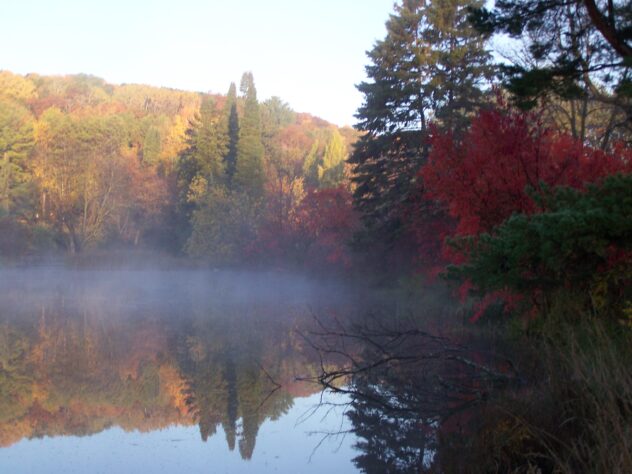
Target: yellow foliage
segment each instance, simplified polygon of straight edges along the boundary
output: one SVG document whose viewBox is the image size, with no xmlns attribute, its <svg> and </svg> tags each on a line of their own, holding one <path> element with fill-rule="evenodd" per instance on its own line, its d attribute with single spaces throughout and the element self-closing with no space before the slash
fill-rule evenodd
<svg viewBox="0 0 632 474">
<path fill-rule="evenodd" d="M 159 369 L 159 373 L 161 389 L 161 393 L 164 393 L 172 402 L 173 406 L 175 406 L 181 414 L 188 413 L 188 406 L 186 402 L 186 396 L 184 395 L 186 387 L 186 382 L 181 376 L 179 371 L 174 367 L 170 365 L 161 365 Z"/>
<path fill-rule="evenodd" d="M 36 88 L 33 82 L 19 75 L 14 74 L 8 71 L 0 71 L 0 95 L 4 95 L 21 101 L 25 101 L 36 97 L 37 95 Z"/>
<path fill-rule="evenodd" d="M 173 119 L 173 123 L 166 134 L 162 145 L 161 158 L 167 161 L 175 161 L 178 156 L 186 147 L 186 137 L 187 123 L 183 117 L 177 114 Z"/>
<path fill-rule="evenodd" d="M 208 186 L 207 180 L 203 177 L 198 175 L 194 178 L 189 187 L 187 195 L 187 201 L 193 203 L 199 203 L 205 196 L 207 192 Z"/>
</svg>

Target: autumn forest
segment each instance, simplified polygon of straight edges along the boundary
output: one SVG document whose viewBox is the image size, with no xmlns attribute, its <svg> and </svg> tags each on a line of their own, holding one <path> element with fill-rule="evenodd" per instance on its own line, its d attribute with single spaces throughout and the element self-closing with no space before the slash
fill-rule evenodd
<svg viewBox="0 0 632 474">
<path fill-rule="evenodd" d="M 356 86 L 362 97 L 354 127 L 342 127 L 293 108 L 280 97 L 260 98 L 254 73 L 246 71 L 219 94 L 137 84 L 112 84 L 90 74 L 46 75 L 0 71 L 0 263 L 20 281 L 29 279 L 16 269 L 54 266 L 74 284 L 52 292 L 58 300 L 30 306 L 32 315 L 20 321 L 8 308 L 0 327 L 0 446 L 70 428 L 64 410 L 90 434 L 134 416 L 139 430 L 183 424 L 198 426 L 204 441 L 221 427 L 231 450 L 238 444 L 242 458 L 252 459 L 256 436 L 264 421 L 281 419 L 292 408 L 292 399 L 318 392 L 341 396 L 346 410 L 337 431 L 351 435 L 349 462 L 362 472 L 632 472 L 632 111 L 632 6 L 629 0 L 497 0 L 493 6 L 480 0 L 398 0 L 386 20 L 384 37 L 367 46 L 365 76 Z M 115 310 L 76 305 L 76 295 L 90 294 L 71 272 L 136 267 L 173 270 L 178 304 L 130 280 L 121 313 L 140 314 L 133 325 Z M 0 281 L 0 302 L 33 289 Z M 71 390 L 55 371 L 62 371 L 79 385 Z M 126 349 L 114 356 L 109 345 L 117 338 Z M 224 301 L 233 291 L 252 305 Z M 99 395 L 88 386 L 112 383 Z M 96 376 L 76 381 L 74 370 Z"/>
<path fill-rule="evenodd" d="M 315 240 L 316 231 L 306 215 L 321 202 L 335 214 L 345 211 L 350 201 L 345 161 L 358 133 L 350 128 L 342 129 L 307 114 L 297 114 L 276 97 L 259 104 L 252 73 L 243 74 L 238 95 L 236 85 L 232 83 L 225 97 L 133 85 L 112 86 L 92 76 L 43 77 L 35 75 L 24 77 L 5 71 L 1 73 L 3 170 L 3 256 L 8 257 L 84 252 L 101 248 L 148 248 L 177 255 L 203 256 L 217 264 L 237 264 L 249 259 L 274 259 L 281 250 L 270 229 L 288 229 L 286 233 L 305 233 Z M 335 239 L 324 237 L 313 245 L 313 258 L 340 259 Z"/>
</svg>

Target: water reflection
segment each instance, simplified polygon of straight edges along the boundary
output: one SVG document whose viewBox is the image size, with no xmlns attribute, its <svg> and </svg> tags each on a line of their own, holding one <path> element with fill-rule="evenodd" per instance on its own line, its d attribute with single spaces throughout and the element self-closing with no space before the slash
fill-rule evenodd
<svg viewBox="0 0 632 474">
<path fill-rule="evenodd" d="M 484 427 L 484 402 L 491 390 L 516 383 L 516 373 L 503 359 L 485 350 L 489 342 L 465 341 L 458 331 L 449 335 L 440 316 L 432 331 L 402 316 L 402 302 L 369 301 L 365 294 L 356 297 L 339 283 L 322 284 L 280 274 L 233 274 L 225 272 L 103 272 L 53 269 L 0 272 L 0 448 L 0 469 L 9 472 L 41 472 L 77 470 L 80 461 L 54 463 L 57 450 L 83 453 L 86 471 L 129 472 L 131 464 L 152 472 L 201 472 L 208 463 L 225 472 L 280 470 L 284 472 L 454 472 L 475 472 L 467 456 L 469 439 Z M 313 464 L 307 464 L 310 452 L 319 445 L 319 436 L 299 439 L 294 423 L 309 409 L 304 402 L 317 403 L 323 386 L 327 403 L 308 420 L 312 431 L 346 435 L 333 441 L 338 452 L 317 452 Z M 109 445 L 122 464 L 93 466 L 91 455 L 104 453 Z M 332 404 L 341 405 L 345 412 L 323 421 Z M 432 326 L 432 309 L 424 306 L 424 326 Z M 69 444 L 66 436 L 81 437 L 81 446 Z M 132 452 L 125 448 L 126 440 L 143 448 Z M 25 457 L 39 459 L 35 467 L 25 464 Z M 342 393 L 342 398 L 329 399 L 327 393 Z M 235 465 L 229 456 L 248 461 Z M 165 450 L 180 447 L 179 453 Z"/>
<path fill-rule="evenodd" d="M 395 318 L 390 319 L 366 317 L 354 324 L 321 325 L 319 331 L 313 334 L 313 344 L 324 357 L 334 353 L 338 355 L 337 365 L 322 370 L 315 379 L 327 390 L 344 394 L 350 397 L 346 412 L 351 424 L 350 430 L 357 439 L 355 446 L 359 453 L 352 461 L 364 473 L 479 472 L 478 466 L 472 463 L 472 439 L 485 428 L 485 416 L 489 394 L 499 389 L 520 385 L 521 381 L 509 360 L 490 350 L 490 341 L 479 337 L 464 337 L 461 331 L 451 331 L 445 325 L 442 332 L 422 329 L 429 321 L 399 321 Z"/>
<path fill-rule="evenodd" d="M 346 312 L 355 306 L 339 285 L 315 286 L 304 280 L 272 274 L 250 278 L 243 275 L 165 272 L 80 272 L 52 270 L 2 272 L 0 282 L 0 446 L 6 448 L 24 439 L 70 435 L 91 435 L 116 426 L 128 431 L 148 432 L 174 426 L 197 425 L 202 442 L 223 431 L 229 451 L 237 449 L 243 460 L 252 458 L 261 426 L 268 420 L 279 420 L 292 406 L 294 398 L 317 392 L 320 387 L 296 381 L 296 377 L 316 374 L 321 362 L 298 333 L 313 322 L 313 313 Z"/>
</svg>

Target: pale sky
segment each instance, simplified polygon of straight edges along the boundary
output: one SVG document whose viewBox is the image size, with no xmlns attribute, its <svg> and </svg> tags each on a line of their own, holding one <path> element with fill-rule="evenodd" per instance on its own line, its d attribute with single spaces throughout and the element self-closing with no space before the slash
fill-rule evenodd
<svg viewBox="0 0 632 474">
<path fill-rule="evenodd" d="M 86 73 L 101 77 L 112 83 L 142 83 L 188 90 L 225 93 L 231 81 L 239 82 L 242 72 L 249 70 L 253 72 L 260 99 L 278 95 L 296 111 L 311 113 L 339 125 L 355 124 L 354 114 L 363 99 L 354 86 L 365 78 L 364 67 L 368 61 L 365 54 L 386 32 L 384 24 L 393 9 L 393 0 L 245 0 L 233 1 L 201 0 L 0 0 L 0 68 L 17 73 L 63 74 Z"/>
</svg>

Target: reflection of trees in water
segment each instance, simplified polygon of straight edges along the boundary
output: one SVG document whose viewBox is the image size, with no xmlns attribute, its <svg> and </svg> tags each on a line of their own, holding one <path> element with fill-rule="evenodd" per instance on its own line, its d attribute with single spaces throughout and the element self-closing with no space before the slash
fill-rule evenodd
<svg viewBox="0 0 632 474">
<path fill-rule="evenodd" d="M 197 319 L 189 333 L 196 335 L 180 338 L 183 345 L 178 351 L 181 372 L 186 380 L 185 401 L 200 427 L 200 432 L 203 442 L 216 433 L 218 426 L 222 426 L 230 451 L 235 448 L 237 437 L 241 456 L 245 459 L 250 459 L 254 451 L 257 434 L 261 425 L 267 418 L 274 419 L 287 412 L 292 403 L 291 398 L 275 381 L 273 377 L 261 364 L 268 350 L 279 346 L 271 339 L 287 337 L 287 332 L 278 334 L 273 338 L 261 338 L 262 334 L 250 335 L 244 332 L 240 324 L 234 324 L 240 319 L 237 315 L 219 322 L 214 318 Z M 283 376 L 276 364 L 272 369 L 275 376 Z"/>
<path fill-rule="evenodd" d="M 28 358 L 29 341 L 25 334 L 17 328 L 2 323 L 0 327 L 0 424 L 20 414 L 20 407 L 32 401 L 30 371 L 31 367 Z"/>
<path fill-rule="evenodd" d="M 321 325 L 320 330 L 307 336 L 308 341 L 319 351 L 323 359 L 334 356 L 338 358 L 338 365 L 334 368 L 322 366 L 322 371 L 315 379 L 327 390 L 349 395 L 351 399 L 346 413 L 352 424 L 352 431 L 359 439 L 355 446 L 361 453 L 354 460 L 357 467 L 368 473 L 400 473 L 441 472 L 442 451 L 453 453 L 460 451 L 452 443 L 459 439 L 462 450 L 466 448 L 467 435 L 462 432 L 467 420 L 485 401 L 492 390 L 520 382 L 509 361 L 484 350 L 472 348 L 476 345 L 472 340 L 466 345 L 450 337 L 439 336 L 418 329 L 402 330 L 391 330 L 381 324 L 374 329 L 367 325 L 349 327 L 339 324 L 332 328 Z"/>
<path fill-rule="evenodd" d="M 307 366 L 310 360 L 292 342 L 289 332 L 297 318 L 269 322 L 275 314 L 269 307 L 257 314 L 260 320 L 249 320 L 240 313 L 228 314 L 203 308 L 191 317 L 191 309 L 182 304 L 179 315 L 157 308 L 141 308 L 128 314 L 117 311 L 108 312 L 101 307 L 79 307 L 57 301 L 50 301 L 15 316 L 0 314 L 0 446 L 7 446 L 25 437 L 62 435 L 89 435 L 117 425 L 125 429 L 146 431 L 176 424 L 198 423 L 202 439 L 207 440 L 222 426 L 229 449 L 238 448 L 244 459 L 252 456 L 260 426 L 265 420 L 277 418 L 287 412 L 292 403 L 291 395 L 276 384 L 293 380 L 295 369 Z"/>
<path fill-rule="evenodd" d="M 188 279 L 177 273 L 158 282 L 139 282 L 139 277 L 104 272 L 103 276 L 75 272 L 71 281 L 55 272 L 39 277 L 30 275 L 14 285 L 0 278 L 0 390 L 0 446 L 8 446 L 24 438 L 64 435 L 90 435 L 114 426 L 144 432 L 176 425 L 198 425 L 201 438 L 205 440 L 223 430 L 230 450 L 238 449 L 242 458 L 252 458 L 262 423 L 281 417 L 292 406 L 292 395 L 310 395 L 313 388 L 295 385 L 295 375 L 316 373 L 316 364 L 304 341 L 292 331 L 313 323 L 306 299 L 317 301 L 311 306 L 345 306 L 328 293 L 326 297 L 310 295 L 303 283 L 276 285 L 278 278 L 253 278 L 250 287 L 236 277 L 208 290 L 216 277 Z"/>
<path fill-rule="evenodd" d="M 355 397 L 347 414 L 353 425 L 354 434 L 360 439 L 355 446 L 362 453 L 353 460 L 357 467 L 368 473 L 398 473 L 417 472 L 432 462 L 436 439 L 433 427 L 435 421 L 420 419 L 420 415 L 406 410 L 387 410 L 383 404 L 375 403 L 382 398 L 391 399 L 399 394 L 399 387 L 391 387 L 398 391 L 394 393 L 383 385 L 384 383 L 371 383 L 365 375 L 359 375 L 353 382 L 355 389 L 362 392 L 367 397 Z"/>
</svg>

